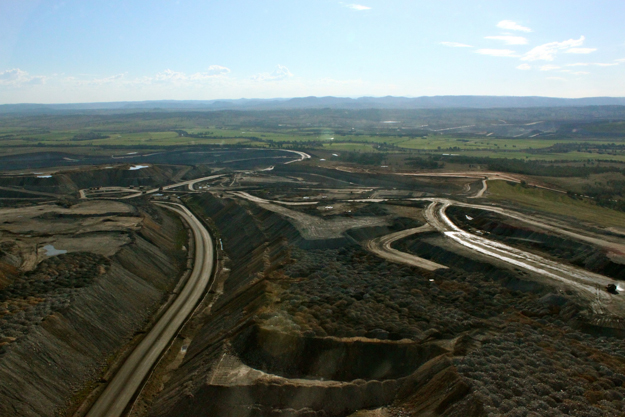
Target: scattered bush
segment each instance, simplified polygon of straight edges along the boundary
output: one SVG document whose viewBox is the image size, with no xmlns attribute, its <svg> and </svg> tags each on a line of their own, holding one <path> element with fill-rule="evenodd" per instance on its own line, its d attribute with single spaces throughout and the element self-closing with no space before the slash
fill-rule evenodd
<svg viewBox="0 0 625 417">
<path fill-rule="evenodd" d="M 291 278 L 275 283 L 282 286 L 279 307 L 289 314 L 302 332 L 324 336 L 351 337 L 355 336 L 396 339 L 407 338 L 422 340 L 429 337 L 453 338 L 469 330 L 483 335 L 466 356 L 457 356 L 454 360 L 460 375 L 473 386 L 474 393 L 484 404 L 489 416 L 584 416 L 623 415 L 625 411 L 625 341 L 607 337 L 597 338 L 575 330 L 573 326 L 581 307 L 564 296 L 558 309 L 550 308 L 549 303 L 554 297 L 545 295 L 550 289 L 546 287 L 541 291 L 524 292 L 510 289 L 505 275 L 488 272 L 469 272 L 455 267 L 433 274 L 382 260 L 354 246 L 335 250 L 292 250 L 295 262 L 286 266 L 283 272 Z"/>
<path fill-rule="evenodd" d="M 0 344 L 5 340 L 12 340 L 28 333 L 31 327 L 39 324 L 44 318 L 53 313 L 68 308 L 75 292 L 80 288 L 90 285 L 96 277 L 105 272 L 110 265 L 110 261 L 103 256 L 84 252 L 77 252 L 51 257 L 41 262 L 35 270 L 22 275 L 10 285 L 0 291 Z M 5 353 L 3 348 L 0 353 Z"/>
</svg>

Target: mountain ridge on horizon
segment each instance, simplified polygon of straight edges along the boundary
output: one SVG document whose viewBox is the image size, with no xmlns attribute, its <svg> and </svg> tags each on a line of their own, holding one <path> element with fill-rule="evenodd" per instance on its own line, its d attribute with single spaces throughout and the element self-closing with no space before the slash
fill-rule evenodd
<svg viewBox="0 0 625 417">
<path fill-rule="evenodd" d="M 285 98 L 253 99 L 175 100 L 120 101 L 110 102 L 40 104 L 36 103 L 0 104 L 0 114 L 19 113 L 51 113 L 73 111 L 115 110 L 124 111 L 151 110 L 264 110 L 319 109 L 325 108 L 358 110 L 367 109 L 401 109 L 405 110 L 416 109 L 468 108 L 478 109 L 501 108 L 570 107 L 601 106 L 625 106 L 625 97 L 601 97 L 565 98 L 534 96 L 495 96 L 473 95 L 446 95 L 442 96 L 426 96 L 414 97 L 392 96 L 377 97 L 365 96 L 356 98 L 329 96 L 316 96 Z"/>
</svg>

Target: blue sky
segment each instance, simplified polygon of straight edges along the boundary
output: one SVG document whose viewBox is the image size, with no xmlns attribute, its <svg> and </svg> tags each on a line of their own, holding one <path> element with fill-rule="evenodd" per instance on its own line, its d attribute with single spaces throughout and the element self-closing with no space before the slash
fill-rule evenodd
<svg viewBox="0 0 625 417">
<path fill-rule="evenodd" d="M 270 98 L 332 95 L 336 96 L 509 95 L 534 95 L 558 97 L 625 96 L 625 2 L 621 0 L 466 1 L 454 0 L 405 1 L 401 0 L 360 0 L 356 3 L 325 0 L 215 0 L 211 1 L 165 0 L 104 1 L 0 0 L 0 103 L 49 103 L 174 99 Z"/>
</svg>

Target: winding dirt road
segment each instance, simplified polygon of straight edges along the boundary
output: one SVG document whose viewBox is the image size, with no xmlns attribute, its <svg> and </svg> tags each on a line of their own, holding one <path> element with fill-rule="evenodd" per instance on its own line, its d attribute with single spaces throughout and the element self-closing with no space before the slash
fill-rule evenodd
<svg viewBox="0 0 625 417">
<path fill-rule="evenodd" d="M 391 244 L 396 241 L 415 234 L 427 232 L 436 230 L 431 225 L 427 224 L 416 228 L 408 229 L 380 237 L 366 242 L 365 248 L 378 256 L 393 262 L 405 264 L 421 268 L 430 271 L 434 271 L 440 269 L 449 269 L 446 266 L 421 258 L 420 257 L 391 248 Z"/>
<path fill-rule="evenodd" d="M 87 417 L 117 417 L 123 414 L 149 374 L 152 369 L 177 333 L 203 296 L 211 283 L 211 279 L 213 268 L 213 245 L 209 233 L 194 215 L 185 207 L 179 204 L 157 204 L 160 206 L 173 211 L 182 217 L 189 225 L 193 234 L 196 248 L 193 270 L 181 292 L 172 304 L 134 350 L 109 383 L 106 388 L 88 412 Z"/>
</svg>

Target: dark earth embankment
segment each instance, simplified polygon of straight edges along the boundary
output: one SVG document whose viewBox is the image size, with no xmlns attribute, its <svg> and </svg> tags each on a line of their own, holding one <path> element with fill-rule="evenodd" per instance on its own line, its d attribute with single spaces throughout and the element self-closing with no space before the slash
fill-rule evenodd
<svg viewBox="0 0 625 417">
<path fill-rule="evenodd" d="M 0 358 L 0 416 L 53 416 L 75 403 L 80 402 L 121 348 L 132 340 L 136 333 L 142 331 L 163 300 L 164 296 L 176 283 L 186 256 L 177 249 L 176 237 L 180 235 L 182 225 L 180 221 L 158 209 L 143 211 L 144 220 L 142 230 L 131 233 L 131 243 L 124 246 L 109 259 L 99 255 L 77 252 L 50 258 L 42 263 L 31 273 L 17 275 L 12 271 L 11 283 L 0 290 L 3 301 L 12 300 L 12 308 L 0 317 L 0 331 L 11 336 L 1 336 L 9 342 L 4 344 Z"/>
<path fill-rule="evenodd" d="M 210 218 L 229 258 L 230 271 L 223 292 L 190 345 L 182 363 L 155 401 L 148 415 L 155 416 L 346 416 L 358 410 L 407 403 L 418 403 L 419 410 L 434 415 L 484 415 L 480 403 L 472 397 L 470 386 L 459 378 L 451 361 L 452 352 L 467 344 L 465 339 L 441 340 L 441 332 L 426 321 L 426 310 L 414 303 L 420 313 L 411 328 L 405 307 L 390 305 L 383 291 L 376 291 L 375 282 L 394 286 L 390 275 L 379 276 L 387 265 L 357 249 L 356 243 L 348 243 L 349 249 L 306 249 L 296 229 L 282 217 L 250 203 L 233 200 L 222 200 L 205 195 L 193 197 L 190 201 L 193 208 Z M 346 269 L 343 284 L 332 281 L 322 284 L 308 274 L 339 266 Z M 379 318 L 354 311 L 364 325 L 352 322 L 356 316 L 348 311 L 350 297 L 379 314 Z M 308 270 L 295 273 L 297 266 Z M 322 277 L 330 278 L 326 271 Z"/>
<path fill-rule="evenodd" d="M 412 176 L 373 174 L 363 173 L 355 173 L 307 165 L 290 164 L 288 165 L 277 165 L 273 171 L 275 175 L 303 177 L 306 181 L 315 182 L 321 182 L 327 187 L 343 188 L 356 186 L 373 187 L 381 187 L 392 189 L 417 190 L 428 194 L 455 193 L 462 191 L 462 187 L 449 181 L 434 179 L 425 179 Z"/>
<path fill-rule="evenodd" d="M 455 358 L 454 362 L 461 376 L 470 382 L 489 415 L 563 415 L 586 416 L 622 415 L 625 410 L 625 342 L 612 329 L 585 325 L 590 310 L 589 305 L 572 294 L 524 279 L 523 272 L 498 268 L 485 262 L 483 257 L 464 254 L 453 247 L 446 239 L 435 234 L 408 237 L 395 243 L 393 247 L 450 266 L 448 270 L 437 271 L 426 294 L 440 305 L 447 304 L 480 320 L 485 332 L 463 355 Z M 453 329 L 454 316 L 450 315 L 444 319 L 446 329 Z"/>
<path fill-rule="evenodd" d="M 61 152 L 31 152 L 0 157 L 0 165 L 5 170 L 22 170 L 41 169 L 55 167 L 70 167 L 90 165 L 119 164 L 166 164 L 187 165 L 206 164 L 218 167 L 226 167 L 234 169 L 250 169 L 260 166 L 269 166 L 299 159 L 299 155 L 289 152 L 277 150 L 236 148 L 226 148 L 219 146 L 194 146 L 190 148 L 180 147 L 174 150 L 169 147 L 156 147 L 133 154 L 129 154 L 128 150 L 136 150 L 142 148 L 106 147 L 108 155 L 101 155 L 83 154 L 80 147 L 75 147 L 75 153 Z"/>
<path fill-rule="evenodd" d="M 116 167 L 109 169 L 94 169 L 75 171 L 69 171 L 47 175 L 17 176 L 0 176 L 0 186 L 4 187 L 21 188 L 25 190 L 57 194 L 74 194 L 79 190 L 94 187 L 106 187 L 110 186 L 129 187 L 137 187 L 141 186 L 154 187 L 171 184 L 178 173 L 187 169 L 179 166 L 156 165 L 136 170 L 130 170 L 128 166 Z"/>
</svg>

